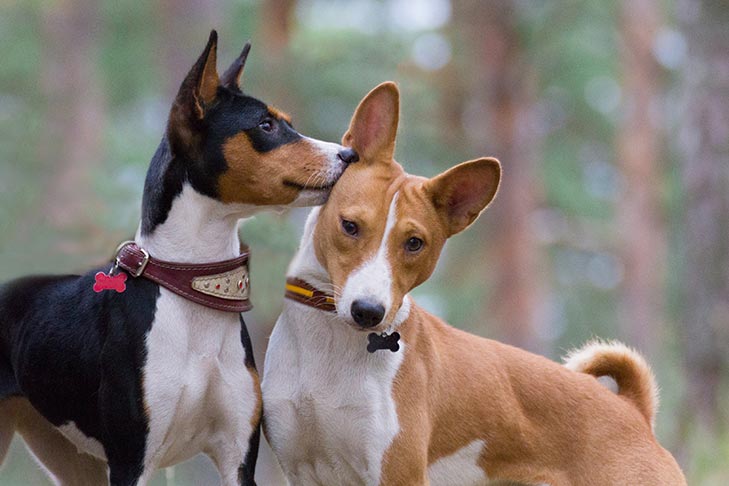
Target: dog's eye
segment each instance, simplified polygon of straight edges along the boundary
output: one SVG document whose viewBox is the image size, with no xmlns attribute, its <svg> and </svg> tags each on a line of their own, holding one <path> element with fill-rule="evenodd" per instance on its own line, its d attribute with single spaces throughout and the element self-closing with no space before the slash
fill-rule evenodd
<svg viewBox="0 0 729 486">
<path fill-rule="evenodd" d="M 406 241 L 405 246 L 406 250 L 411 253 L 415 253 L 421 250 L 424 244 L 423 240 L 419 238 L 415 237 L 411 237 Z"/>
<path fill-rule="evenodd" d="M 357 224 L 353 222 L 348 220 L 342 219 L 341 225 L 342 229 L 345 233 L 346 234 L 350 236 L 357 236 L 358 234 L 359 229 Z"/>
<path fill-rule="evenodd" d="M 259 129 L 260 128 L 265 132 L 269 133 L 273 131 L 274 127 L 273 120 L 269 118 L 265 118 L 259 125 Z"/>
</svg>

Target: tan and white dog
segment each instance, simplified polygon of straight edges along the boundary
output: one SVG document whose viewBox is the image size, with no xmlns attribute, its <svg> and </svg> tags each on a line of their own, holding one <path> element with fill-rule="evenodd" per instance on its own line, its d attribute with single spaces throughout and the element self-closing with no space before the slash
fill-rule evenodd
<svg viewBox="0 0 729 486">
<path fill-rule="evenodd" d="M 458 331 L 417 306 L 407 294 L 431 275 L 446 239 L 468 227 L 495 196 L 502 172 L 498 160 L 486 158 L 465 162 L 431 179 L 409 175 L 393 159 L 400 95 L 394 83 L 384 83 L 373 90 L 360 104 L 342 143 L 357 150 L 361 160 L 344 173 L 325 206 L 311 211 L 299 251 L 289 268 L 288 298 L 270 339 L 263 378 L 264 431 L 292 485 L 479 485 L 502 480 L 535 485 L 683 485 L 686 481 L 672 456 L 658 444 L 652 430 L 656 404 L 656 388 L 650 369 L 638 354 L 620 345 L 594 343 L 573 354 L 565 366 L 519 349 Z M 597 381 L 596 376 L 611 375 L 620 389 L 615 394 Z"/>
</svg>

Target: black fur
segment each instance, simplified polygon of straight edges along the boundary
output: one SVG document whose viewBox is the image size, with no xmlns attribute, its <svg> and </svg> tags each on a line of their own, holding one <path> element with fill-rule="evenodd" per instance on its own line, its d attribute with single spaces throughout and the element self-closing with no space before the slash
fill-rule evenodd
<svg viewBox="0 0 729 486">
<path fill-rule="evenodd" d="M 249 447 L 244 462 L 239 469 L 239 483 L 243 486 L 256 486 L 254 476 L 258 454 L 260 438 L 260 422 L 249 439 Z M 241 330 L 241 340 L 245 353 L 245 365 L 248 369 L 255 370 L 256 368 L 255 358 L 253 352 L 251 339 L 242 315 L 240 316 Z"/>
<path fill-rule="evenodd" d="M 14 394 L 22 393 L 53 425 L 59 426 L 72 421 L 86 435 L 103 443 L 110 465 L 123 464 L 122 468 L 114 468 L 128 477 L 114 479 L 111 484 L 132 484 L 142 471 L 148 422 L 144 409 L 140 372 L 146 358 L 144 339 L 152 324 L 159 287 L 147 279 L 129 279 L 125 293 L 107 292 L 95 293 L 92 289 L 96 270 L 82 276 L 45 276 L 24 278 L 7 284 L 0 293 L 1 345 L 0 362 L 11 364 L 17 387 Z"/>
<path fill-rule="evenodd" d="M 238 480 L 241 486 L 257 486 L 254 477 L 255 471 L 259 448 L 261 429 L 260 423 L 253 432 L 250 438 L 248 451 L 246 455 L 244 463 L 240 467 L 238 473 Z"/>
<path fill-rule="evenodd" d="M 142 234 L 151 234 L 157 226 L 165 222 L 173 201 L 182 190 L 185 179 L 185 165 L 173 159 L 168 141 L 165 136 L 153 157 L 146 177 L 142 205 Z"/>
<path fill-rule="evenodd" d="M 242 315 L 240 316 L 241 330 L 241 340 L 245 353 L 245 366 L 249 369 L 255 370 L 256 368 L 255 358 L 253 352 L 251 339 L 244 320 Z"/>
</svg>

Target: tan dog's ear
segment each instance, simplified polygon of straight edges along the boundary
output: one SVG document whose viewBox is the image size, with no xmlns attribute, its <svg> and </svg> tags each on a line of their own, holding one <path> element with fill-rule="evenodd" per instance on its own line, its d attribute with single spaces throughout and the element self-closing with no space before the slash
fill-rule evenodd
<svg viewBox="0 0 729 486">
<path fill-rule="evenodd" d="M 174 108 L 180 109 L 186 116 L 200 119 L 204 117 L 206 107 L 215 100 L 220 83 L 216 68 L 217 32 L 212 30 L 206 47 L 187 75 L 181 86 L 176 99 Z"/>
<path fill-rule="evenodd" d="M 460 232 L 473 223 L 495 196 L 498 188 L 501 176 L 501 167 L 499 161 L 493 158 L 483 158 L 475 160 L 464 162 L 427 181 L 424 187 L 431 197 L 435 207 L 445 220 L 448 237 Z"/>
<path fill-rule="evenodd" d="M 349 129 L 342 138 L 342 144 L 355 150 L 360 155 L 360 161 L 367 163 L 374 160 L 383 160 L 390 162 L 393 158 L 399 118 L 399 91 L 396 84 L 388 81 L 377 86 L 365 96 L 358 106 L 350 123 Z"/>
</svg>

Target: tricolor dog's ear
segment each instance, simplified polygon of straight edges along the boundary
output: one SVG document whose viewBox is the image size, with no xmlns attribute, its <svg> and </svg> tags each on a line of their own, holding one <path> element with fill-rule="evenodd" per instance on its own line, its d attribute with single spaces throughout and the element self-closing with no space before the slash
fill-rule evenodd
<svg viewBox="0 0 729 486">
<path fill-rule="evenodd" d="M 348 130 L 342 138 L 342 144 L 355 150 L 360 156 L 360 160 L 366 163 L 375 160 L 382 160 L 389 163 L 392 159 L 394 153 L 399 117 L 399 91 L 397 85 L 392 82 L 384 82 L 368 93 L 358 106 L 353 116 Z"/>
<path fill-rule="evenodd" d="M 240 81 L 248 55 L 251 48 L 251 44 L 249 40 L 243 48 L 241 53 L 225 72 L 221 78 L 221 84 L 225 87 L 235 91 L 240 91 L 241 89 Z"/>
<path fill-rule="evenodd" d="M 441 215 L 446 224 L 446 232 L 448 237 L 462 231 L 474 222 L 480 214 L 494 198 L 498 189 L 501 176 L 501 167 L 499 161 L 493 158 L 482 158 L 462 163 L 427 181 L 425 187 L 436 209 Z"/>
<path fill-rule="evenodd" d="M 182 114 L 193 119 L 202 119 L 205 115 L 206 110 L 215 100 L 220 82 L 216 68 L 217 48 L 217 32 L 212 30 L 207 44 L 203 52 L 187 75 L 181 86 L 176 99 L 174 108 L 180 110 Z"/>
</svg>

